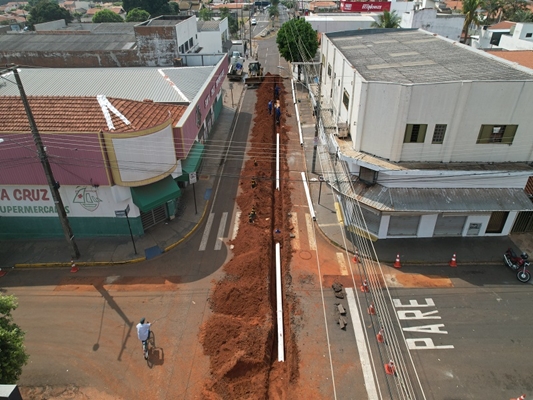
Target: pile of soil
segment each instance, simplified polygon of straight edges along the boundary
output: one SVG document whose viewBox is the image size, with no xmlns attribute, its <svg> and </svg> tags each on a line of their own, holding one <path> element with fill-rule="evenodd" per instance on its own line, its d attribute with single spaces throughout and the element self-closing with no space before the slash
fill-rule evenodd
<svg viewBox="0 0 533 400">
<path fill-rule="evenodd" d="M 286 91 L 279 76 L 267 74 L 264 81 L 257 90 L 257 100 L 253 130 L 249 142 L 248 158 L 244 165 L 237 202 L 241 215 L 237 237 L 231 242 L 233 258 L 224 266 L 225 278 L 215 283 L 210 300 L 213 313 L 201 329 L 201 340 L 205 354 L 210 356 L 211 379 L 204 387 L 204 397 L 208 399 L 246 399 L 287 398 L 290 386 L 298 377 L 298 354 L 294 338 L 290 328 L 291 309 L 284 308 L 285 363 L 277 363 L 275 303 L 275 265 L 274 248 L 276 241 L 281 243 L 285 299 L 290 297 L 290 272 L 288 268 L 291 258 L 289 213 L 291 209 L 289 174 L 287 162 L 282 156 L 281 191 L 275 190 L 275 135 L 280 132 L 281 154 L 285 154 L 288 139 L 286 123 Z M 267 105 L 270 100 L 275 100 L 274 86 L 279 85 L 279 102 L 282 112 L 280 124 L 275 124 L 274 116 L 269 114 Z M 255 211 L 253 222 L 249 222 L 249 213 Z M 291 304 L 285 300 L 285 307 L 295 307 Z M 258 184 L 252 188 L 252 178 Z"/>
</svg>

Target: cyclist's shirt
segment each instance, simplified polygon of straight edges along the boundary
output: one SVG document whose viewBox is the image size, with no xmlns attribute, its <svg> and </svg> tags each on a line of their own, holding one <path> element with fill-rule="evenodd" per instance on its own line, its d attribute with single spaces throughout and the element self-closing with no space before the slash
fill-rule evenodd
<svg viewBox="0 0 533 400">
<path fill-rule="evenodd" d="M 151 324 L 150 323 L 146 323 L 144 324 L 138 323 L 136 327 L 137 327 L 137 331 L 139 340 L 144 341 L 148 339 L 148 337 L 150 329 Z"/>
</svg>

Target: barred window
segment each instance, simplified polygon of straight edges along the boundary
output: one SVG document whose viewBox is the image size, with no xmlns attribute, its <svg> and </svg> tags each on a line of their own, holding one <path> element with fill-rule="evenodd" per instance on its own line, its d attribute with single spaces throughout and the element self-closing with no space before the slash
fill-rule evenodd
<svg viewBox="0 0 533 400">
<path fill-rule="evenodd" d="M 443 142 L 447 126 L 446 124 L 436 124 L 433 136 L 432 143 L 435 144 L 442 144 Z"/>
</svg>

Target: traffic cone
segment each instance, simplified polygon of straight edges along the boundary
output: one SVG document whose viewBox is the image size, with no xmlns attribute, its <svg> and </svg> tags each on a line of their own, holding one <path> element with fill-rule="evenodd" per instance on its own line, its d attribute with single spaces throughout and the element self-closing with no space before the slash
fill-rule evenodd
<svg viewBox="0 0 533 400">
<path fill-rule="evenodd" d="M 6 271 L 2 270 L 2 268 L 0 268 L 0 277 L 4 277 L 2 276 L 6 275 Z"/>
<path fill-rule="evenodd" d="M 401 255 L 397 254 L 395 262 L 393 266 L 395 267 L 393 268 L 401 268 L 400 260 L 400 256 Z"/>
<path fill-rule="evenodd" d="M 356 249 L 355 254 L 352 260 L 353 262 L 357 263 L 359 259 L 359 254 L 357 250 Z"/>
<path fill-rule="evenodd" d="M 526 395 L 524 393 L 523 395 L 515 399 L 516 398 L 509 399 L 512 400 L 524 400 L 526 399 Z"/>
<path fill-rule="evenodd" d="M 360 287 L 361 292 L 370 292 L 366 278 L 364 281 L 363 279 L 362 285 Z"/>
<path fill-rule="evenodd" d="M 73 260 L 71 260 L 71 268 L 70 272 L 73 273 L 75 273 L 79 271 L 79 268 L 78 268 Z"/>
<path fill-rule="evenodd" d="M 390 375 L 394 375 L 395 371 L 395 367 L 393 361 L 391 360 L 390 359 L 389 363 L 384 365 L 385 367 L 385 372 Z"/>
<path fill-rule="evenodd" d="M 449 266 L 452 267 L 457 267 L 456 257 L 456 253 L 454 253 L 450 262 L 449 261 Z"/>
<path fill-rule="evenodd" d="M 378 342 L 380 343 L 384 343 L 384 337 L 383 332 L 384 334 L 384 330 L 385 329 L 381 328 L 376 336 Z"/>
<path fill-rule="evenodd" d="M 371 315 L 375 315 L 376 313 L 376 311 L 372 302 L 368 308 L 368 314 Z"/>
</svg>

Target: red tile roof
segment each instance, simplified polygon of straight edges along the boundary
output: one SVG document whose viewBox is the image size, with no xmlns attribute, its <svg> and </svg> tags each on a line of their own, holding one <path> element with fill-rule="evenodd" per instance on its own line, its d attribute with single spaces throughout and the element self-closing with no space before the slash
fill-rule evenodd
<svg viewBox="0 0 533 400">
<path fill-rule="evenodd" d="M 495 56 L 505 59 L 509 61 L 515 62 L 525 67 L 533 69 L 533 50 L 519 50 L 517 51 L 486 51 Z"/>
<path fill-rule="evenodd" d="M 39 132 L 87 133 L 110 132 L 101 107 L 96 97 L 44 97 L 29 97 L 29 103 Z M 106 100 L 131 122 L 127 125 L 111 111 L 108 111 L 114 126 L 113 133 L 133 132 L 150 128 L 158 125 L 168 120 L 171 114 L 173 124 L 176 124 L 187 108 L 186 106 L 164 104 L 110 98 Z M 19 132 L 29 132 L 30 128 L 26 114 L 20 97 L 16 96 L 0 97 L 0 132 L 14 133 Z"/>
<path fill-rule="evenodd" d="M 516 25 L 516 22 L 506 21 L 501 21 L 501 22 L 489 26 L 488 29 L 493 30 L 509 30 L 514 26 Z"/>
</svg>

